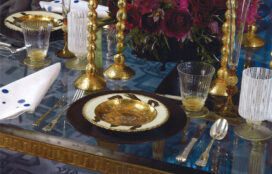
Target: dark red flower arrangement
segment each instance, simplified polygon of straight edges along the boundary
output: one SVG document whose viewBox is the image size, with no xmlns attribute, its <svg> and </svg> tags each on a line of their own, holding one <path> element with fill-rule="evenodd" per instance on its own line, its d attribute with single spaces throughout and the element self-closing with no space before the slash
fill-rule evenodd
<svg viewBox="0 0 272 174">
<path fill-rule="evenodd" d="M 163 62 L 168 61 L 176 61 L 181 59 L 186 60 L 205 60 L 211 63 L 216 60 L 217 55 L 220 54 L 222 32 L 221 27 L 224 21 L 224 17 L 226 9 L 226 0 L 130 0 L 127 4 L 126 36 L 128 43 L 134 52 L 143 57 L 153 60 L 158 60 Z M 258 2 L 254 1 L 250 6 L 249 11 L 254 11 L 254 14 L 248 15 L 246 24 L 252 24 L 257 15 L 257 10 Z M 117 0 L 109 0 L 108 5 L 111 17 L 114 19 L 118 10 L 117 4 Z"/>
</svg>

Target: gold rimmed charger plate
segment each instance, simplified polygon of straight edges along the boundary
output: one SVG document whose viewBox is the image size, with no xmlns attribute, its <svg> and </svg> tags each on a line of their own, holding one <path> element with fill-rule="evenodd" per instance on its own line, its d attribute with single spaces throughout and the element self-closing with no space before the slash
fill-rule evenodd
<svg viewBox="0 0 272 174">
<path fill-rule="evenodd" d="M 19 12 L 12 14 L 5 19 L 4 22 L 4 23 L 8 28 L 13 30 L 22 32 L 21 23 L 26 20 L 34 20 L 47 21 L 52 22 L 53 26 L 52 31 L 59 30 L 60 28 L 61 30 L 63 17 L 60 15 L 55 13 L 44 11 L 26 11 L 22 12 Z"/>
<path fill-rule="evenodd" d="M 147 92 L 131 90 L 120 90 L 118 91 L 103 91 L 88 95 L 78 100 L 71 105 L 68 110 L 66 117 L 69 122 L 76 130 L 85 135 L 93 137 L 103 141 L 121 144 L 135 144 L 144 143 L 161 140 L 169 137 L 174 135 L 179 132 L 183 129 L 186 123 L 187 118 L 185 113 L 181 107 L 179 102 Z M 101 96 L 109 95 L 113 95 L 115 96 L 120 93 L 125 95 L 126 94 L 132 94 L 144 96 L 153 100 L 158 101 L 168 108 L 167 109 L 169 112 L 169 116 L 165 123 L 163 123 L 155 128 L 143 131 L 134 131 L 130 132 L 122 131 L 117 131 L 103 128 L 92 123 L 85 118 L 82 113 L 83 109 L 86 103 Z M 158 107 L 154 107 L 158 113 L 159 112 L 157 108 Z"/>
<path fill-rule="evenodd" d="M 91 99 L 85 103 L 82 109 L 82 113 L 85 119 L 91 123 L 99 127 L 110 130 L 114 131 L 127 132 L 134 132 L 150 130 L 159 127 L 167 121 L 169 117 L 169 112 L 167 108 L 163 103 L 156 99 L 151 97 L 131 92 L 132 93 L 121 93 L 107 94 Z"/>
</svg>

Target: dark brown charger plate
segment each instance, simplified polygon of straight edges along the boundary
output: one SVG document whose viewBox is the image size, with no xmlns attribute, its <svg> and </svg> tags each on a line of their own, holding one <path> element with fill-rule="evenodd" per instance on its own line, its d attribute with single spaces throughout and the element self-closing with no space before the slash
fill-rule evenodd
<svg viewBox="0 0 272 174">
<path fill-rule="evenodd" d="M 115 143 L 120 144 L 136 144 L 150 142 L 165 139 L 176 134 L 178 132 L 183 129 L 186 123 L 186 116 L 180 105 L 177 105 L 173 100 L 150 93 L 146 92 L 129 90 L 124 90 L 120 91 L 106 91 L 100 92 L 86 96 L 72 104 L 69 108 L 66 115 L 67 119 L 74 128 L 83 134 L 96 138 L 103 141 Z M 121 132 L 104 129 L 96 126 L 86 120 L 82 114 L 82 109 L 85 103 L 91 99 L 102 95 L 109 94 L 113 94 L 115 93 L 130 93 L 139 94 L 151 97 L 156 99 L 163 103 L 169 110 L 170 116 L 167 122 L 161 126 L 157 128 L 145 131 L 139 132 Z"/>
</svg>

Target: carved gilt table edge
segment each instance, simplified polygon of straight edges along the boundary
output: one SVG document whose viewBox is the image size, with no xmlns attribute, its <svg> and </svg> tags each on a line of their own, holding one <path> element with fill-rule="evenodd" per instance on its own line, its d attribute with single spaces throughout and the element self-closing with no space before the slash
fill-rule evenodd
<svg viewBox="0 0 272 174">
<path fill-rule="evenodd" d="M 16 128 L 2 124 L 0 124 L 0 148 L 3 148 L 35 156 L 64 163 L 99 172 L 106 173 L 110 173 L 127 174 L 131 173 L 135 174 L 139 173 L 144 174 L 167 174 L 168 172 L 156 169 L 143 166 L 105 157 L 99 156 L 101 152 L 97 151 L 96 153 L 97 155 L 86 152 L 91 149 L 86 148 L 88 147 L 83 147 L 72 145 L 69 147 L 64 147 L 55 145 L 50 142 L 46 142 L 43 140 L 39 141 L 34 139 L 35 135 L 31 138 L 31 134 L 22 137 L 18 131 L 22 131 L 33 132 L 34 135 L 35 132 L 18 128 Z M 49 139 L 52 135 L 44 135 Z M 84 148 L 80 151 L 75 149 L 77 148 Z M 63 137 L 64 142 L 65 144 L 65 140 Z"/>
</svg>

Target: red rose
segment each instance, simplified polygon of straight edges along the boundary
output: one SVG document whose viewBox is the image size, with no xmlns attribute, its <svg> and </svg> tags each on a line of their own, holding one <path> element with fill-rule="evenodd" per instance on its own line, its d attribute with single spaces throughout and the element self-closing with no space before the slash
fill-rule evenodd
<svg viewBox="0 0 272 174">
<path fill-rule="evenodd" d="M 175 8 L 174 9 L 170 9 L 166 11 L 165 12 L 164 20 L 162 22 L 162 28 L 164 33 L 169 37 L 174 37 L 178 39 L 182 38 L 190 31 L 191 25 L 191 18 L 189 12 L 186 10 L 179 10 Z"/>
<path fill-rule="evenodd" d="M 226 0 L 190 0 L 190 5 L 192 8 L 192 15 L 194 18 L 193 22 L 195 26 L 202 28 L 207 27 L 208 25 L 211 21 L 212 16 L 218 15 L 218 14 L 222 13 L 222 11 L 226 9 Z"/>
<path fill-rule="evenodd" d="M 152 14 L 153 13 L 148 13 L 144 15 L 143 14 L 141 21 L 141 28 L 146 32 L 154 33 L 155 32 L 159 32 L 161 23 L 161 22 L 160 18 L 159 20 L 155 22 L 153 17 Z"/>
<path fill-rule="evenodd" d="M 138 7 L 135 7 L 137 6 L 131 4 L 127 4 L 127 8 L 126 6 L 127 12 L 126 28 L 126 30 L 130 30 L 133 29 L 137 27 L 139 27 L 141 16 L 139 12 Z"/>
<path fill-rule="evenodd" d="M 140 7 L 139 12 L 140 10 L 141 14 L 151 13 L 149 12 L 151 12 L 153 8 L 157 8 L 159 4 L 159 1 L 161 0 L 134 0 L 135 5 L 138 7 Z"/>
</svg>

